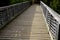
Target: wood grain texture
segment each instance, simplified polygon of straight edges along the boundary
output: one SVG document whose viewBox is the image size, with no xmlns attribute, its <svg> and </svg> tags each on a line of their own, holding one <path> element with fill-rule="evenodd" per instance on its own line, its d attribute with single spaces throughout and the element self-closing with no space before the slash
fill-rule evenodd
<svg viewBox="0 0 60 40">
<path fill-rule="evenodd" d="M 33 5 L 25 11 L 19 16 L 9 24 L 7 26 L 0 30 L 0 40 L 51 40 L 50 37 L 49 33 L 48 32 L 44 18 L 42 12 L 40 5 L 35 5 L 37 4 Z"/>
</svg>

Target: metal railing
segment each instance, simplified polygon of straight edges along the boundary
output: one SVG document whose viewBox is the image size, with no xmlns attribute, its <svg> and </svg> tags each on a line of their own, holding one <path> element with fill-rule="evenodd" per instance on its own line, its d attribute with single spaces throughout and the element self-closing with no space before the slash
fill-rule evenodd
<svg viewBox="0 0 60 40">
<path fill-rule="evenodd" d="M 52 9 L 45 4 L 41 1 L 40 0 L 40 4 L 43 10 L 44 15 L 47 23 L 49 27 L 48 27 L 53 39 L 54 40 L 60 40 L 59 36 L 60 38 L 60 15 L 57 13 Z"/>
<path fill-rule="evenodd" d="M 13 5 L 2 7 L 0 7 L 0 28 L 4 26 L 5 25 L 14 18 L 18 15 L 22 13 L 20 12 L 22 12 L 31 5 L 31 2 L 29 1 L 25 1 L 27 2 L 18 3 Z"/>
</svg>

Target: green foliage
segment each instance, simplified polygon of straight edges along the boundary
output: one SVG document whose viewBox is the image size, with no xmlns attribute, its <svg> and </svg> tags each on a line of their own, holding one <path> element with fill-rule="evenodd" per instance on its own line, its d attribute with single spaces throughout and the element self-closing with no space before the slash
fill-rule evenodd
<svg viewBox="0 0 60 40">
<path fill-rule="evenodd" d="M 54 9 L 56 10 L 59 3 L 59 1 L 57 0 L 52 0 L 54 1 L 50 2 L 50 6 Z"/>
<path fill-rule="evenodd" d="M 58 0 L 43 0 L 44 4 L 45 3 L 53 9 L 60 14 L 60 1 Z"/>
<path fill-rule="evenodd" d="M 43 2 L 47 4 L 47 0 L 43 0 L 45 1 Z"/>
<path fill-rule="evenodd" d="M 10 4 L 14 4 L 22 2 L 28 1 L 30 0 L 10 0 Z"/>
</svg>

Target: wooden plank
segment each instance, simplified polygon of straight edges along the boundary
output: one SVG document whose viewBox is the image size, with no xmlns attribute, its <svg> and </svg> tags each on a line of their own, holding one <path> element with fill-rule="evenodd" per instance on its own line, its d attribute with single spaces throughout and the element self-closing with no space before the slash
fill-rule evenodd
<svg viewBox="0 0 60 40">
<path fill-rule="evenodd" d="M 4 28 L 0 30 L 0 40 L 5 40 L 3 39 L 8 40 L 51 40 L 50 37 L 49 33 L 48 32 L 46 24 L 44 20 L 44 19 L 40 5 L 32 5 L 31 7 L 24 12 L 14 20 Z"/>
</svg>

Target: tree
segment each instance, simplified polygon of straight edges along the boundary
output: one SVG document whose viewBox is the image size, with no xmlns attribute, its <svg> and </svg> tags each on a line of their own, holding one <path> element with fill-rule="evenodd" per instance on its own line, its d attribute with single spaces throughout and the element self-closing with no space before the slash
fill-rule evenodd
<svg viewBox="0 0 60 40">
<path fill-rule="evenodd" d="M 31 0 L 10 0 L 10 4 L 14 4 L 22 2 L 29 1 Z"/>
<path fill-rule="evenodd" d="M 53 9 L 57 12 L 60 13 L 60 0 L 42 0 L 42 1 Z"/>
<path fill-rule="evenodd" d="M 60 1 L 58 0 L 52 0 L 50 3 L 50 7 L 52 8 L 59 13 L 60 13 Z"/>
</svg>

